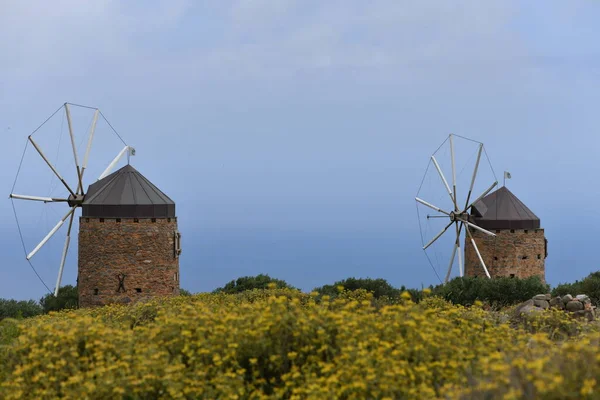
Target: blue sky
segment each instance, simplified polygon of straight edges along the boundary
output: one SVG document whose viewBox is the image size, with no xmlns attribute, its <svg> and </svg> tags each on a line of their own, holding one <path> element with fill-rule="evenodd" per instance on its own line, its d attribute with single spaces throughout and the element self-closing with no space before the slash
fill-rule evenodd
<svg viewBox="0 0 600 400">
<path fill-rule="evenodd" d="M 46 292 L 25 262 L 8 196 L 28 134 L 65 101 L 98 107 L 137 153 L 131 164 L 176 201 L 183 246 L 181 261 L 182 287 L 195 292 L 211 290 L 239 276 L 268 273 L 306 290 L 350 276 L 381 277 L 396 285 L 419 286 L 438 282 L 422 251 L 414 198 L 431 154 L 452 132 L 484 142 L 496 174 L 508 169 L 514 177 L 506 185 L 540 217 L 550 245 L 546 279 L 552 284 L 578 279 L 599 268 L 595 247 L 600 217 L 595 208 L 597 196 L 600 84 L 599 2 L 436 1 L 400 2 L 392 0 L 358 1 L 263 0 L 138 2 L 94 1 L 20 2 L 0 1 L 0 131 L 5 151 L 0 163 L 5 201 L 0 210 L 3 261 L 0 265 L 0 298 L 39 298 Z M 58 266 L 50 254 L 33 262 L 52 288 Z M 76 253 L 71 252 L 62 283 L 76 282 Z M 99 149 L 94 158 L 107 164 L 120 149 L 119 145 Z M 65 232 L 54 244 L 59 253 Z M 32 217 L 23 223 L 36 227 Z"/>
</svg>

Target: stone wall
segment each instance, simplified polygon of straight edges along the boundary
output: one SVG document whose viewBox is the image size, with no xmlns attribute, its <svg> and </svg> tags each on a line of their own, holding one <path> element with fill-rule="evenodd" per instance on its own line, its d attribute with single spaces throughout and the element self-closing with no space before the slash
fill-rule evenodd
<svg viewBox="0 0 600 400">
<path fill-rule="evenodd" d="M 594 321 L 596 318 L 596 307 L 592 305 L 590 298 L 586 294 L 581 294 L 574 297 L 572 295 L 568 294 L 564 296 L 557 296 L 553 298 L 550 294 L 540 294 L 535 296 L 531 299 L 519 305 L 515 308 L 515 313 L 518 315 L 526 315 L 550 308 L 555 308 L 567 311 L 576 317 L 581 317 L 585 318 L 589 321 Z"/>
<path fill-rule="evenodd" d="M 496 238 L 477 230 L 471 229 L 472 234 L 488 270 L 492 277 L 508 277 L 527 278 L 533 276 L 539 276 L 545 283 L 545 269 L 546 247 L 544 229 L 524 230 L 495 230 Z M 465 276 L 481 276 L 485 277 L 485 273 L 468 236 L 467 235 L 465 246 Z"/>
<path fill-rule="evenodd" d="M 80 217 L 79 242 L 78 290 L 80 307 L 98 306 L 110 303 L 128 303 L 152 297 L 175 295 L 179 294 L 179 258 L 175 250 L 177 226 L 176 218 L 140 219 L 90 218 Z"/>
</svg>

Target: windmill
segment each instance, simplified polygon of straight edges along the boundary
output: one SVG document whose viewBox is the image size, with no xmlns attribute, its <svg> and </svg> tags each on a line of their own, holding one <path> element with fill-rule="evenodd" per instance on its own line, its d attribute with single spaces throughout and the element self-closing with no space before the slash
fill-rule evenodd
<svg viewBox="0 0 600 400">
<path fill-rule="evenodd" d="M 487 277 L 491 277 L 472 235 L 470 228 L 480 231 L 495 238 L 495 234 L 473 223 L 471 208 L 495 188 L 498 183 L 490 163 L 490 169 L 494 176 L 494 180 L 479 196 L 472 200 L 473 195 L 477 180 L 483 153 L 488 160 L 483 143 L 457 135 L 450 134 L 430 158 L 426 172 L 416 197 L 417 209 L 421 232 L 423 250 L 425 251 L 435 244 L 441 241 L 448 231 L 452 241 L 446 244 L 452 247 L 451 253 L 444 281 L 445 284 L 449 279 L 453 268 L 455 259 L 458 258 L 459 276 L 464 276 L 464 268 L 461 250 L 461 235 L 463 228 L 466 232 L 466 237 L 472 244 L 480 263 Z M 473 156 L 475 160 L 472 174 L 468 175 L 463 183 L 469 188 L 462 197 L 458 196 L 456 144 L 457 140 L 474 147 Z M 434 235 L 425 238 L 421 218 L 420 207 L 435 211 L 434 215 L 426 214 L 426 221 L 436 220 L 442 223 L 438 228 L 443 228 Z M 434 199 L 424 198 L 422 192 L 424 183 L 430 171 L 432 176 L 430 180 L 439 189 L 445 193 Z M 448 150 L 451 178 L 451 186 L 445 175 L 439 158 L 444 149 Z M 445 199 L 447 206 L 441 205 L 442 197 Z M 468 164 L 460 171 L 464 172 Z M 429 256 L 427 256 L 429 262 L 433 265 Z M 451 250 L 447 246 L 445 251 Z"/>
<path fill-rule="evenodd" d="M 59 265 L 54 293 L 56 297 L 62 279 L 65 263 L 69 249 L 74 219 L 77 209 L 81 207 L 86 197 L 86 187 L 84 178 L 88 178 L 85 174 L 90 159 L 90 155 L 98 121 L 100 116 L 121 141 L 125 145 L 97 178 L 99 180 L 107 176 L 124 156 L 134 155 L 134 149 L 126 144 L 106 119 L 99 109 L 70 103 L 66 103 L 60 107 L 41 125 L 28 136 L 27 141 L 17 176 L 9 197 L 13 200 L 13 209 L 15 200 L 30 202 L 41 202 L 47 204 L 62 204 L 67 211 L 35 247 L 31 248 L 26 247 L 16 210 L 15 215 L 27 260 L 44 285 L 48 288 L 31 263 L 31 259 L 37 254 L 60 229 L 64 224 L 68 224 L 66 236 Z M 38 140 L 33 138 L 34 134 L 64 108 L 65 113 L 75 169 L 75 181 L 69 182 L 58 170 L 56 163 L 51 162 L 48 155 L 43 149 Z M 64 197 L 41 196 L 36 193 L 16 193 L 14 192 L 29 143 L 31 144 L 43 162 L 47 166 L 54 176 L 67 191 Z M 89 129 L 86 133 L 87 138 L 85 150 L 81 163 L 75 138 L 71 107 L 77 107 L 93 112 L 91 123 Z"/>
</svg>

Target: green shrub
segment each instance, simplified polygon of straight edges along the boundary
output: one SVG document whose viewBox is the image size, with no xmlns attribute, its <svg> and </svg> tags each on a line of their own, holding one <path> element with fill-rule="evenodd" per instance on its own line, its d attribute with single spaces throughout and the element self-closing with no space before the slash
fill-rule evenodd
<svg viewBox="0 0 600 400">
<path fill-rule="evenodd" d="M 572 283 L 559 284 L 559 285 L 551 291 L 554 296 L 562 296 L 569 294 L 575 296 L 579 294 L 585 294 L 590 297 L 592 303 L 597 307 L 600 303 L 600 271 L 592 273 L 582 280 L 578 280 Z"/>
<path fill-rule="evenodd" d="M 43 310 L 39 304 L 33 300 L 25 301 L 21 301 L 4 299 L 0 299 L 0 321 L 6 318 L 26 318 L 42 314 Z"/>
<path fill-rule="evenodd" d="M 549 293 L 549 286 L 545 284 L 537 277 L 533 277 L 524 279 L 503 277 L 491 279 L 476 277 L 464 277 L 462 278 L 456 278 L 450 281 L 445 285 L 439 285 L 433 289 L 432 294 L 443 298 L 455 304 L 470 306 L 477 300 L 487 304 L 495 308 L 500 308 L 516 304 L 530 299 L 537 294 Z"/>
<path fill-rule="evenodd" d="M 233 294 L 255 289 L 265 289 L 272 288 L 273 284 L 277 288 L 283 288 L 296 289 L 282 280 L 276 279 L 264 274 L 260 274 L 256 276 L 249 276 L 241 277 L 236 280 L 232 280 L 223 287 L 218 288 L 212 292 L 215 293 L 224 293 Z"/>
<path fill-rule="evenodd" d="M 339 296 L 342 287 L 344 291 L 354 291 L 359 289 L 363 289 L 373 294 L 373 298 L 390 297 L 390 298 L 397 297 L 400 293 L 400 291 L 392 286 L 384 279 L 360 278 L 359 279 L 353 277 L 338 281 L 331 285 L 326 285 L 313 289 L 322 296 L 327 295 L 333 298 Z"/>
<path fill-rule="evenodd" d="M 67 286 L 60 287 L 58 292 L 58 296 L 54 296 L 54 294 L 48 294 L 41 299 L 40 303 L 45 313 L 48 313 L 52 311 L 59 311 L 65 309 L 78 309 L 78 288 L 71 285 L 65 285 Z"/>
</svg>

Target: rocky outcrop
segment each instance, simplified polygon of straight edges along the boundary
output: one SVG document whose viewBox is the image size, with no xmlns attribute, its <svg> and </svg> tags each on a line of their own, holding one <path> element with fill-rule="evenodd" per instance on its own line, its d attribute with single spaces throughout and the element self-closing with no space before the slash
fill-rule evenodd
<svg viewBox="0 0 600 400">
<path fill-rule="evenodd" d="M 587 319 L 589 321 L 594 321 L 596 318 L 595 306 L 593 306 L 589 297 L 585 294 L 581 294 L 574 297 L 569 294 L 562 296 L 553 297 L 549 294 L 539 294 L 517 306 L 515 310 L 517 316 L 528 315 L 542 311 L 551 308 L 558 308 L 570 313 L 575 317 Z"/>
</svg>

